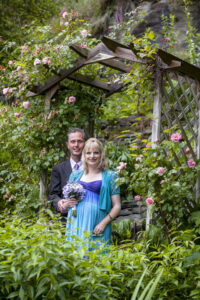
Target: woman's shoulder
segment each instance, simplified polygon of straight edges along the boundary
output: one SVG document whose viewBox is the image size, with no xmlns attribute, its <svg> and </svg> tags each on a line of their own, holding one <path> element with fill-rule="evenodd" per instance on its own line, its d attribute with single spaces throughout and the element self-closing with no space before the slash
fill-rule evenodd
<svg viewBox="0 0 200 300">
<path fill-rule="evenodd" d="M 75 170 L 71 173 L 70 178 L 71 179 L 75 179 L 80 177 L 78 176 L 81 176 L 83 174 L 84 170 Z"/>
<path fill-rule="evenodd" d="M 107 169 L 103 171 L 103 174 L 106 176 L 110 177 L 117 176 L 116 172 L 112 171 L 114 170 Z"/>
</svg>

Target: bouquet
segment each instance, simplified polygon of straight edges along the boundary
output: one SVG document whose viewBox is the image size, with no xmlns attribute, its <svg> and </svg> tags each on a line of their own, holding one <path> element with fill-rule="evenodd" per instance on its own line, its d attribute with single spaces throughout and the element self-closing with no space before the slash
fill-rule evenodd
<svg viewBox="0 0 200 300">
<path fill-rule="evenodd" d="M 81 201 L 84 198 L 85 194 L 85 190 L 81 184 L 79 183 L 67 183 L 63 188 L 63 194 L 64 198 L 68 198 L 71 199 L 73 198 L 77 200 L 77 201 Z M 72 208 L 72 216 L 77 217 L 76 206 Z"/>
</svg>

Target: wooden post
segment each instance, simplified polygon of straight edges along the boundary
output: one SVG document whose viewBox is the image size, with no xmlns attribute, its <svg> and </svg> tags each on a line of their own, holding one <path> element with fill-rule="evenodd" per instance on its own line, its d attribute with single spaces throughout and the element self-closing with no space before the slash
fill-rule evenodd
<svg viewBox="0 0 200 300">
<path fill-rule="evenodd" d="M 157 145 L 157 141 L 159 141 L 160 137 L 161 114 L 161 105 L 162 89 L 161 91 L 162 85 L 162 73 L 160 67 L 160 58 L 156 56 L 155 65 L 155 92 L 153 110 L 153 117 L 152 136 L 152 140 L 151 138 L 152 144 L 152 148 L 155 149 Z M 152 213 L 151 206 L 147 206 L 146 219 L 146 231 L 148 231 L 151 223 L 152 223 Z"/>
<path fill-rule="evenodd" d="M 161 99 L 162 95 L 161 91 L 162 83 L 162 73 L 160 69 L 160 59 L 161 58 L 157 57 L 156 58 L 155 65 L 156 63 L 155 72 L 155 92 L 153 110 L 153 116 L 152 135 L 152 148 L 156 148 L 156 143 L 160 138 L 160 133 L 161 115 Z"/>
<path fill-rule="evenodd" d="M 39 186 L 40 184 L 40 192 L 39 194 L 41 202 L 44 202 L 45 207 L 47 204 L 48 186 L 48 180 L 47 180 L 48 175 L 48 171 L 47 169 L 43 169 L 44 170 L 41 170 Z M 55 94 L 59 88 L 59 85 L 56 85 L 51 88 L 51 89 L 46 92 L 45 98 L 44 109 L 45 113 L 48 113 L 50 109 L 51 101 L 52 98 Z"/>
<path fill-rule="evenodd" d="M 198 122 L 199 123 L 195 124 L 197 128 L 197 135 L 196 152 L 196 156 L 199 161 L 200 157 L 200 99 L 196 99 L 198 100 L 197 106 L 198 114 Z M 195 192 L 195 197 L 197 203 L 198 201 L 200 186 L 200 172 L 198 171 L 197 179 L 196 183 Z M 200 93 L 200 86 L 199 82 L 196 81 L 196 95 Z"/>
</svg>

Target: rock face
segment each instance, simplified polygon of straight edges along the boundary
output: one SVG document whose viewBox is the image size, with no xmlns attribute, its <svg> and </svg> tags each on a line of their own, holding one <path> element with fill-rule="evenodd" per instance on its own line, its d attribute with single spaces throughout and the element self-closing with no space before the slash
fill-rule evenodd
<svg viewBox="0 0 200 300">
<path fill-rule="evenodd" d="M 184 52 L 185 43 L 185 39 L 186 33 L 188 29 L 186 15 L 184 11 L 184 7 L 183 0 L 160 0 L 155 1 L 151 0 L 147 1 L 139 0 L 115 0 L 111 1 L 104 1 L 104 7 L 107 2 L 107 9 L 102 9 L 101 12 L 102 13 L 101 20 L 103 20 L 103 25 L 102 22 L 100 27 L 97 31 L 98 25 L 94 31 L 98 38 L 108 33 L 108 27 L 120 21 L 127 21 L 128 13 L 136 9 L 136 20 L 139 22 L 135 25 L 133 25 L 132 32 L 136 37 L 140 37 L 144 33 L 147 28 L 150 28 L 157 34 L 158 38 L 157 42 L 160 42 L 161 48 L 163 43 L 162 36 L 163 38 L 162 27 L 162 15 L 169 17 L 171 14 L 175 16 L 175 20 L 174 31 L 178 32 L 177 47 L 177 52 Z M 189 7 L 189 11 L 190 13 L 192 26 L 194 26 L 197 32 L 200 32 L 200 0 L 193 0 Z M 96 21 L 96 25 L 97 25 L 98 21 Z"/>
</svg>

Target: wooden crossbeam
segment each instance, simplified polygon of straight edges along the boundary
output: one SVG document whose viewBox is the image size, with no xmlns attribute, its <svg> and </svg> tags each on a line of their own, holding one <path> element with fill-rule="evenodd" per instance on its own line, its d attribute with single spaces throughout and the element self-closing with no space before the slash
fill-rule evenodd
<svg viewBox="0 0 200 300">
<path fill-rule="evenodd" d="M 157 54 L 162 60 L 162 61 L 168 65 L 170 65 L 173 60 L 181 62 L 181 65 L 179 69 L 180 72 L 185 74 L 200 81 L 200 69 L 197 67 L 183 60 L 182 60 L 175 56 L 161 49 L 159 49 L 157 50 Z"/>
<path fill-rule="evenodd" d="M 37 95 L 42 94 L 46 92 L 46 91 L 54 86 L 64 79 L 68 77 L 69 75 L 73 73 L 79 69 L 84 65 L 85 59 L 81 58 L 80 57 L 72 68 L 66 69 L 61 70 L 59 74 L 51 77 L 47 80 L 45 84 L 38 87 L 37 86 L 35 90 L 32 91 Z"/>
<path fill-rule="evenodd" d="M 176 60 L 172 60 L 169 64 L 168 66 L 165 66 L 161 68 L 165 70 L 170 70 L 171 71 L 177 69 L 179 69 L 181 66 L 181 62 Z"/>
<path fill-rule="evenodd" d="M 107 47 L 109 49 L 114 52 L 115 52 L 116 48 L 119 48 L 130 49 L 129 46 L 124 45 L 116 41 L 112 40 L 107 37 L 104 36 L 101 40 L 102 40 L 102 41 Z"/>
<path fill-rule="evenodd" d="M 76 73 L 68 76 L 69 79 L 74 80 L 78 82 L 83 83 L 90 86 L 101 89 L 105 91 L 106 91 L 110 92 L 112 89 L 112 85 L 108 85 L 106 82 L 102 82 L 98 80 L 92 78 L 85 75 L 79 74 L 80 73 Z"/>
<path fill-rule="evenodd" d="M 109 60 L 101 61 L 100 64 L 101 64 L 111 68 L 125 73 L 129 73 L 133 68 L 129 65 L 127 65 L 120 61 L 116 59 L 107 59 Z"/>
<path fill-rule="evenodd" d="M 114 57 L 115 55 L 113 51 L 108 48 L 105 44 L 101 42 L 101 43 L 96 46 L 92 49 L 90 51 L 88 55 L 88 59 L 89 59 L 95 56 L 100 53 L 103 54 L 104 54 Z"/>
<path fill-rule="evenodd" d="M 81 56 L 85 58 L 87 58 L 89 53 L 89 50 L 86 49 L 79 46 L 75 44 L 69 44 L 69 48 Z"/>
<path fill-rule="evenodd" d="M 116 57 L 113 55 L 112 55 L 105 53 L 99 53 L 97 54 L 93 57 L 92 57 L 87 60 L 86 60 L 85 64 L 100 63 L 102 61 L 103 61 L 114 58 Z"/>
<path fill-rule="evenodd" d="M 117 85 L 112 85 L 111 88 L 112 89 L 108 92 L 107 92 L 105 96 L 106 98 L 117 92 L 121 91 L 123 87 L 124 88 L 126 85 L 130 84 L 128 83 L 126 84 L 122 84 L 115 86 Z"/>
<path fill-rule="evenodd" d="M 106 46 L 109 49 L 114 53 L 116 57 L 125 59 L 129 60 L 133 62 L 145 64 L 147 63 L 146 60 L 137 59 L 137 58 L 132 45 L 129 46 L 123 45 L 117 42 L 106 37 L 104 37 L 103 36 L 102 41 Z"/>
<path fill-rule="evenodd" d="M 89 51 L 78 46 L 74 44 L 70 44 L 70 49 L 71 49 L 83 57 L 88 58 L 85 62 L 85 64 L 95 63 L 95 62 L 117 70 L 125 73 L 129 73 L 132 69 L 132 67 L 127 65 L 119 60 L 115 59 L 113 55 L 113 58 L 109 58 L 109 56 L 105 57 L 107 59 L 103 59 L 103 52 L 102 55 L 102 56 L 96 57 L 97 58 L 91 56 L 92 52 L 95 56 L 95 53 L 97 53 L 97 50 L 100 50 L 100 48 L 96 49 L 96 52 Z M 106 53 L 106 54 L 111 56 L 112 52 L 111 51 Z M 84 49 L 85 50 L 87 51 L 85 53 Z M 102 51 L 102 47 L 101 50 Z M 101 53 L 100 51 L 99 53 Z"/>
</svg>

